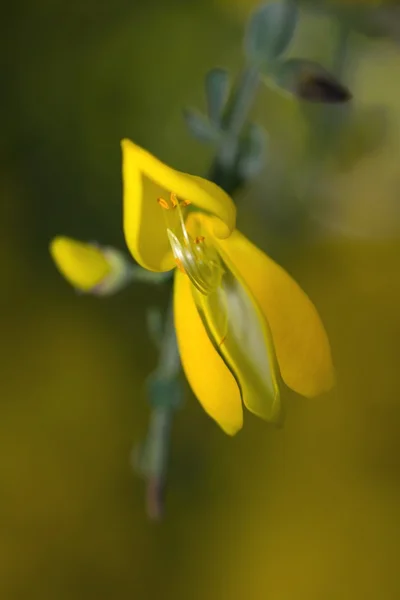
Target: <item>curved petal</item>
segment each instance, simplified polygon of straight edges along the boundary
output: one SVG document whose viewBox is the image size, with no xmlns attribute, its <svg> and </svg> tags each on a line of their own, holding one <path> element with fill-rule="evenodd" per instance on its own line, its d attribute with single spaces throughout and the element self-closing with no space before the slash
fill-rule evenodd
<svg viewBox="0 0 400 600">
<path fill-rule="evenodd" d="M 102 282 L 112 272 L 112 267 L 100 248 L 90 244 L 85 243 L 65 237 L 60 236 L 53 239 L 50 245 L 50 253 L 58 269 L 71 285 L 83 291 L 89 291 Z"/>
<path fill-rule="evenodd" d="M 174 315 L 177 338 L 183 367 L 190 386 L 206 412 L 219 424 L 226 433 L 233 435 L 242 428 L 243 420 L 241 397 L 239 389 L 234 378 L 215 349 L 207 334 L 199 315 L 192 294 L 191 283 L 187 276 L 177 270 L 175 276 L 174 301 Z"/>
<path fill-rule="evenodd" d="M 160 161 L 148 152 L 127 139 L 121 141 L 123 161 L 124 229 L 126 241 L 130 251 L 139 264 L 150 270 L 165 271 L 175 267 L 174 259 L 170 249 L 166 228 L 165 215 L 157 202 L 158 197 L 168 198 L 171 192 L 202 210 L 215 216 L 214 227 L 214 235 L 221 238 L 228 237 L 235 226 L 236 212 L 234 203 L 224 191 L 212 182 L 174 170 Z"/>
<path fill-rule="evenodd" d="M 228 261 L 232 263 L 256 299 L 270 326 L 282 378 L 289 387 L 303 396 L 312 397 L 329 390 L 334 385 L 334 371 L 328 337 L 316 309 L 309 298 L 288 273 L 236 230 L 227 240 L 215 240 L 222 255 Z"/>
</svg>

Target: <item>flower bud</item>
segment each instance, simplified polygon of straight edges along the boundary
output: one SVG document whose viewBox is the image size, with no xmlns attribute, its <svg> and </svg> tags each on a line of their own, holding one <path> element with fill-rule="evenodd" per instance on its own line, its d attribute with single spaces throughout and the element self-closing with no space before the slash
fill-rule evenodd
<svg viewBox="0 0 400 600">
<path fill-rule="evenodd" d="M 109 295 L 118 291 L 132 279 L 130 265 L 119 251 L 111 247 L 103 247 L 94 243 L 81 242 L 70 238 L 60 236 L 53 239 L 50 245 L 50 252 L 59 271 L 72 286 L 80 292 L 98 295 Z"/>
</svg>

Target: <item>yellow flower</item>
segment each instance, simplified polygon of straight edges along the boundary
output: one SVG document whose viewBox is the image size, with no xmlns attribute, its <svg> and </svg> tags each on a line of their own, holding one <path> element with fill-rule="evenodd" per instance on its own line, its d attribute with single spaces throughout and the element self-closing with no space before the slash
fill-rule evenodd
<svg viewBox="0 0 400 600">
<path fill-rule="evenodd" d="M 84 243 L 67 237 L 59 236 L 50 241 L 50 253 L 60 272 L 73 287 L 83 293 L 91 293 L 99 295 L 107 295 L 115 292 L 124 285 L 129 275 L 129 268 L 123 256 L 113 248 L 100 246 L 94 243 Z"/>
<path fill-rule="evenodd" d="M 145 268 L 154 271 L 165 271 L 176 267 L 174 286 L 174 318 L 182 364 L 191 387 L 206 411 L 229 434 L 234 435 L 243 425 L 242 401 L 251 412 L 269 421 L 277 421 L 280 413 L 280 377 L 293 390 L 307 397 L 312 397 L 332 388 L 334 377 L 329 342 L 315 307 L 297 284 L 286 272 L 235 229 L 236 210 L 231 198 L 221 189 L 210 181 L 176 171 L 128 140 L 123 140 L 124 232 L 132 256 Z"/>
</svg>

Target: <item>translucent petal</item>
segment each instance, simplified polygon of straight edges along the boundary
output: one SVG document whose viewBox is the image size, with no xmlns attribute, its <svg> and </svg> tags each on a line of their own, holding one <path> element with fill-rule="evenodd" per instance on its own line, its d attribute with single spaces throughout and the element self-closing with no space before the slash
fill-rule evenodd
<svg viewBox="0 0 400 600">
<path fill-rule="evenodd" d="M 182 363 L 187 379 L 193 391 L 205 410 L 222 428 L 228 435 L 234 435 L 242 426 L 243 418 L 240 392 L 235 379 L 214 347 L 208 335 L 197 310 L 192 293 L 192 284 L 186 275 L 177 270 L 175 276 L 174 303 L 175 326 Z"/>
<path fill-rule="evenodd" d="M 234 266 L 239 276 L 242 277 L 268 321 L 282 378 L 291 389 L 307 397 L 312 397 L 329 390 L 334 385 L 334 372 L 329 341 L 323 325 L 316 309 L 305 293 L 288 273 L 236 230 L 227 240 L 215 240 L 223 257 Z"/>
<path fill-rule="evenodd" d="M 158 197 L 168 198 L 171 192 L 175 193 L 179 198 L 206 212 L 215 216 L 214 225 L 214 235 L 221 238 L 228 237 L 235 226 L 236 210 L 231 198 L 220 188 L 211 182 L 172 169 L 126 138 L 121 142 L 123 157 L 124 217 L 124 230 L 127 244 L 133 257 L 145 268 L 156 271 L 167 271 L 175 266 L 167 237 L 165 215 L 157 202 Z"/>
<path fill-rule="evenodd" d="M 202 321 L 214 346 L 237 381 L 244 404 L 251 412 L 270 422 L 276 422 L 280 415 L 280 398 L 278 382 L 278 370 L 271 335 L 266 321 L 260 309 L 244 283 L 232 269 L 232 265 L 225 264 L 226 270 L 219 288 L 206 296 L 193 287 L 192 292 Z"/>
<path fill-rule="evenodd" d="M 93 245 L 85 243 L 65 237 L 55 237 L 50 244 L 50 253 L 58 269 L 71 285 L 83 291 L 89 291 L 104 280 L 111 273 L 112 267 L 101 250 Z"/>
</svg>

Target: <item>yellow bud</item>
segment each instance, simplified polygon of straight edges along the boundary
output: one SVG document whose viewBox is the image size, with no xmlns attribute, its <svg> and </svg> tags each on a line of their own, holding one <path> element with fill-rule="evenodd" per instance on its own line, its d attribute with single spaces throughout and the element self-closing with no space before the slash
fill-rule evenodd
<svg viewBox="0 0 400 600">
<path fill-rule="evenodd" d="M 101 249 L 93 245 L 81 242 L 65 237 L 55 237 L 50 244 L 50 252 L 55 263 L 60 272 L 72 286 L 85 292 L 91 291 L 94 287 L 103 282 L 106 277 L 111 273 L 112 267 Z"/>
</svg>

